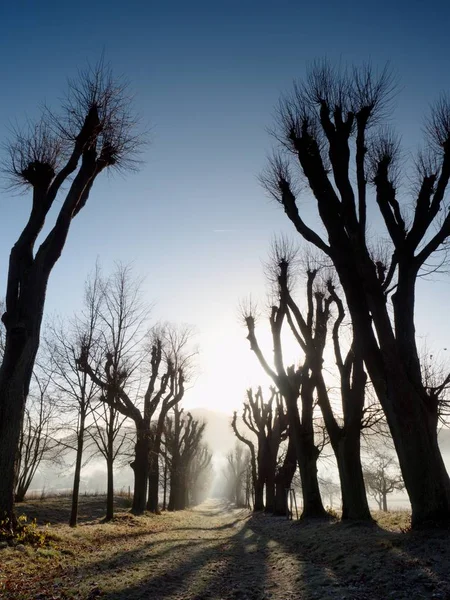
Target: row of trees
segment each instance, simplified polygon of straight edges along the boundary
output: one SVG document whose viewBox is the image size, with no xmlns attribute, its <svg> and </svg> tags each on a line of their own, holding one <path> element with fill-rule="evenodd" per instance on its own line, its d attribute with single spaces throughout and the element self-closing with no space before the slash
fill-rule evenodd
<svg viewBox="0 0 450 600">
<path fill-rule="evenodd" d="M 185 385 L 191 378 L 196 350 L 192 348 L 192 330 L 168 325 L 147 328 L 148 307 L 141 300 L 139 286 L 128 267 L 119 266 L 111 277 L 103 278 L 98 267 L 86 286 L 83 311 L 69 323 L 58 322 L 47 328 L 35 373 L 36 388 L 40 391 L 39 409 L 34 411 L 34 421 L 28 411 L 21 437 L 19 473 L 16 500 L 22 499 L 43 456 L 55 459 L 56 452 L 72 449 L 76 454 L 70 523 L 76 525 L 81 472 L 87 441 L 105 458 L 107 470 L 107 498 L 106 519 L 113 518 L 114 464 L 119 455 L 132 457 L 130 462 L 134 475 L 133 513 L 140 514 L 146 509 L 155 512 L 159 511 L 160 463 L 164 457 L 164 470 L 170 473 L 164 489 L 170 491 L 167 508 L 174 511 L 183 508 L 197 497 L 194 491 L 203 472 L 210 465 L 211 455 L 202 442 L 205 426 L 189 414 L 185 415 L 179 405 L 184 395 Z M 49 427 L 52 414 L 48 407 L 56 408 L 66 417 L 53 425 L 58 429 L 50 436 Z M 71 427 L 66 416 L 73 417 Z"/>
<path fill-rule="evenodd" d="M 303 486 L 305 515 L 318 516 L 324 514 L 317 481 L 317 447 L 312 434 L 313 389 L 338 466 L 343 501 L 343 518 L 370 519 L 360 457 L 360 435 L 368 420 L 365 405 L 367 381 L 372 386 L 387 421 L 412 507 L 412 527 L 450 521 L 450 481 L 438 444 L 437 432 L 444 405 L 442 395 L 449 380 L 446 375 L 432 385 L 424 374 L 424 364 L 419 354 L 415 332 L 415 290 L 419 275 L 436 267 L 433 258 L 443 248 L 450 233 L 450 215 L 445 198 L 450 176 L 450 101 L 443 95 L 433 107 L 425 128 L 425 148 L 419 152 L 409 171 L 400 160 L 400 139 L 382 123 L 391 109 L 395 80 L 387 68 L 378 73 L 370 66 L 350 69 L 336 68 L 325 61 L 313 64 L 304 80 L 280 101 L 274 133 L 279 145 L 261 179 L 267 191 L 283 208 L 298 234 L 319 253 L 319 261 L 333 269 L 333 275 L 318 284 L 316 267 L 307 268 L 307 308 L 302 312 L 292 296 L 290 273 L 292 258 L 284 249 L 276 253 L 276 294 L 270 317 L 275 361 L 267 361 L 259 346 L 255 328 L 255 313 L 250 309 L 244 315 L 252 350 L 284 399 Z M 331 337 L 339 378 L 341 408 L 337 412 L 331 401 L 323 367 L 326 333 Z M 281 332 L 286 322 L 306 358 L 301 365 L 285 366 L 283 359 Z M 316 206 L 320 227 L 312 229 L 304 219 L 300 197 L 309 190 Z M 383 226 L 378 239 L 368 233 L 368 217 L 377 205 Z M 347 349 L 343 351 L 340 331 L 347 310 L 351 325 Z M 401 190 L 403 176 L 416 184 L 409 188 L 409 200 Z M 331 307 L 335 312 L 334 323 L 330 324 Z"/>
<path fill-rule="evenodd" d="M 11 250 L 4 307 L 2 313 L 0 384 L 0 514 L 3 525 L 12 529 L 15 525 L 14 506 L 15 492 L 21 498 L 34 473 L 27 467 L 31 458 L 26 448 L 34 448 L 35 464 L 45 455 L 41 439 L 31 444 L 37 426 L 31 423 L 26 406 L 40 342 L 47 286 L 51 273 L 63 250 L 73 219 L 85 207 L 98 177 L 108 169 L 134 170 L 144 140 L 134 113 L 127 83 L 114 77 L 103 60 L 69 83 L 69 91 L 59 114 L 45 108 L 37 123 L 15 131 L 7 145 L 7 158 L 4 168 L 12 187 L 31 192 L 32 200 L 28 221 Z M 137 301 L 137 290 L 126 290 L 127 272 L 123 270 L 109 284 L 107 294 L 100 279 L 95 277 L 86 291 L 85 313 L 71 323 L 54 328 L 45 345 L 51 356 L 48 368 L 59 401 L 78 405 L 75 435 L 76 459 L 71 523 L 76 524 L 77 502 L 88 415 L 96 422 L 99 412 L 92 409 L 93 403 L 100 403 L 102 418 L 94 440 L 107 462 L 108 478 L 108 516 L 112 515 L 113 464 L 123 440 L 121 435 L 123 418 L 133 421 L 135 438 L 133 467 L 135 476 L 133 511 L 140 514 L 147 506 L 156 511 L 158 507 L 159 460 L 164 424 L 169 427 L 168 415 L 183 398 L 189 362 L 183 347 L 190 337 L 184 333 L 155 328 L 150 336 L 141 329 L 147 315 Z M 174 417 L 181 435 L 180 444 L 200 444 L 202 426 L 189 418 Z M 185 452 L 174 450 L 173 463 L 180 461 L 174 472 L 181 473 L 197 453 L 191 448 Z M 39 430 L 46 431 L 47 414 L 41 411 Z M 177 496 L 171 504 L 184 504 Z"/>
</svg>

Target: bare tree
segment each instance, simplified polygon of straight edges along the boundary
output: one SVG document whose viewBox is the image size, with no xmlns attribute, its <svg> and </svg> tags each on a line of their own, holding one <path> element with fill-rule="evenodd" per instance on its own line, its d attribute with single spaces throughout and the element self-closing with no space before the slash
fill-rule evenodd
<svg viewBox="0 0 450 600">
<path fill-rule="evenodd" d="M 34 371 L 33 379 L 25 410 L 25 416 L 19 442 L 19 457 L 17 467 L 18 473 L 15 494 L 15 503 L 23 502 L 26 494 L 41 463 L 47 461 L 57 463 L 64 451 L 55 435 L 55 414 L 59 403 L 50 393 L 49 387 L 51 379 L 40 371 L 38 377 Z"/>
<path fill-rule="evenodd" d="M 387 68 L 378 73 L 370 66 L 344 70 L 323 61 L 313 65 L 304 82 L 296 84 L 292 93 L 281 100 L 275 134 L 284 150 L 274 157 L 262 178 L 268 192 L 280 203 L 299 234 L 328 257 L 337 271 L 364 361 L 391 430 L 405 483 L 412 505 L 412 526 L 420 526 L 429 522 L 447 522 L 450 517 L 450 482 L 437 442 L 438 403 L 424 385 L 415 336 L 414 310 L 416 281 L 436 252 L 442 248 L 450 233 L 450 215 L 445 197 L 450 175 L 450 100 L 443 95 L 434 106 L 426 128 L 427 146 L 415 162 L 413 178 L 417 181 L 412 212 L 408 212 L 408 205 L 401 205 L 399 192 L 403 165 L 399 162 L 400 144 L 393 132 L 381 126 L 393 95 L 394 79 Z M 314 196 L 327 239 L 309 227 L 301 215 L 298 201 L 299 188 L 290 168 L 290 160 L 294 159 Z M 373 185 L 376 201 L 389 241 L 384 244 L 389 256 L 386 260 L 375 252 L 367 235 L 367 206 L 369 185 Z"/>
<path fill-rule="evenodd" d="M 293 440 L 301 477 L 304 502 L 302 518 L 327 516 L 321 499 L 317 475 L 317 462 L 323 443 L 316 443 L 314 428 L 314 392 L 316 385 L 315 377 L 311 369 L 311 357 L 305 344 L 300 344 L 305 354 L 305 360 L 297 368 L 293 365 L 286 368 L 284 363 L 281 337 L 283 326 L 290 318 L 286 295 L 279 291 L 277 301 L 273 304 L 269 318 L 273 343 L 274 358 L 272 367 L 266 359 L 259 345 L 256 334 L 255 307 L 243 307 L 244 317 L 251 349 L 255 354 L 264 370 L 271 378 L 285 400 L 289 425 L 289 434 Z M 313 304 L 309 304 L 306 322 L 311 335 L 316 338 L 321 337 L 328 321 L 330 300 L 324 300 L 321 295 L 316 295 Z M 288 264 L 285 260 L 281 265 L 287 268 Z M 298 404 L 301 400 L 301 417 Z"/>
<path fill-rule="evenodd" d="M 352 332 L 348 350 L 343 352 L 343 335 L 341 330 L 345 315 L 344 305 L 329 277 L 324 285 L 316 285 L 319 269 L 309 267 L 307 271 L 306 296 L 308 309 L 306 317 L 292 296 L 289 283 L 289 268 L 288 253 L 281 243 L 275 247 L 275 254 L 278 259 L 277 280 L 279 285 L 280 293 L 284 298 L 287 306 L 286 316 L 293 334 L 305 354 L 317 391 L 318 402 L 336 459 L 341 484 L 343 505 L 342 519 L 372 520 L 365 491 L 361 462 L 360 439 L 363 428 L 369 427 L 377 420 L 371 407 L 365 407 L 367 376 L 364 367 L 360 344 L 356 335 Z M 341 409 L 340 414 L 335 411 L 324 376 L 324 352 L 327 340 L 327 335 L 330 328 L 336 364 L 338 372 Z M 330 309 L 333 304 L 337 307 L 338 314 L 331 329 L 330 325 Z"/>
<path fill-rule="evenodd" d="M 329 507 L 332 508 L 334 507 L 334 500 L 336 497 L 340 498 L 341 489 L 338 483 L 334 482 L 331 477 L 325 477 L 323 478 L 319 477 L 319 485 L 320 485 L 323 497 L 327 498 Z"/>
<path fill-rule="evenodd" d="M 0 514 L 6 516 L 12 525 L 14 521 L 13 509 L 17 450 L 21 431 L 25 406 L 39 341 L 48 281 L 53 268 L 63 251 L 72 220 L 86 204 L 95 181 L 102 172 L 109 168 L 125 168 L 132 165 L 133 156 L 139 144 L 139 139 L 134 132 L 136 122 L 130 110 L 130 103 L 125 84 L 113 78 L 109 69 L 101 62 L 97 67 L 82 73 L 77 81 L 71 82 L 69 95 L 61 116 L 57 117 L 46 111 L 39 122 L 23 131 L 16 131 L 7 148 L 9 160 L 4 169 L 14 185 L 31 191 L 32 203 L 28 220 L 10 253 L 6 295 L 6 307 L 2 320 L 6 330 L 4 352 L 0 372 Z M 55 221 L 38 247 L 39 236 L 51 211 L 56 206 Z"/>
<path fill-rule="evenodd" d="M 147 504 L 147 509 L 152 512 L 159 513 L 159 456 L 161 452 L 161 447 L 165 421 L 168 414 L 183 398 L 187 383 L 192 377 L 194 357 L 198 353 L 192 346 L 193 329 L 189 326 L 179 327 L 167 323 L 163 326 L 155 329 L 154 334 L 162 343 L 162 351 L 165 361 L 172 366 L 174 372 L 182 373 L 182 382 L 179 377 L 174 379 L 174 389 L 172 395 L 167 395 L 161 398 L 159 405 L 159 413 L 152 431 L 151 436 L 149 463 L 149 484 Z"/>
<path fill-rule="evenodd" d="M 274 513 L 275 507 L 275 481 L 278 451 L 281 442 L 285 437 L 287 426 L 287 416 L 284 411 L 282 398 L 276 388 L 272 387 L 270 398 L 265 402 L 261 387 L 259 387 L 255 394 L 252 389 L 247 389 L 247 402 L 245 402 L 242 418 L 244 423 L 257 440 L 257 448 L 256 452 L 252 441 L 248 439 L 239 432 L 236 421 L 237 417 L 235 412 L 232 422 L 232 428 L 237 438 L 248 446 L 250 451 L 253 471 L 253 463 L 256 462 L 257 473 L 253 475 L 253 482 L 255 493 L 254 511 L 264 509 L 264 485 L 266 492 L 265 511 Z"/>
<path fill-rule="evenodd" d="M 228 483 L 228 495 L 230 500 L 238 507 L 248 506 L 247 497 L 244 501 L 244 490 L 250 463 L 250 452 L 245 452 L 245 447 L 241 442 L 237 441 L 233 450 L 226 455 L 227 464 L 224 473 Z"/>
<path fill-rule="evenodd" d="M 393 453 L 386 451 L 386 449 L 379 448 L 377 449 L 372 449 L 370 460 L 364 467 L 364 478 L 368 493 L 377 503 L 379 510 L 388 512 L 387 495 L 395 491 L 400 491 L 404 489 L 404 483 L 399 468 L 398 463 Z"/>
<path fill-rule="evenodd" d="M 206 423 L 201 423 L 188 412 L 184 418 L 182 409 L 176 403 L 173 410 L 173 417 L 166 417 L 165 428 L 165 432 L 166 446 L 170 454 L 170 464 L 171 468 L 170 479 L 170 493 L 168 507 L 168 511 L 179 510 L 183 510 L 188 504 L 189 499 L 188 494 L 188 479 L 191 463 L 199 449 L 201 445 Z"/>
<path fill-rule="evenodd" d="M 50 326 L 48 334 L 45 339 L 45 348 L 50 357 L 50 375 L 54 385 L 62 397 L 61 406 L 70 414 L 75 415 L 73 428 L 75 439 L 75 448 L 76 455 L 72 495 L 72 504 L 69 525 L 74 528 L 77 524 L 79 493 L 86 438 L 87 420 L 92 411 L 92 403 L 99 390 L 98 386 L 92 381 L 86 373 L 79 370 L 77 360 L 83 348 L 90 355 L 97 371 L 99 367 L 101 356 L 99 344 L 100 342 L 98 328 L 99 311 L 102 301 L 102 284 L 100 271 L 97 264 L 94 274 L 86 283 L 84 293 L 84 306 L 79 316 L 66 323 L 59 321 Z"/>
<path fill-rule="evenodd" d="M 91 413 L 94 423 L 87 431 L 99 452 L 105 459 L 107 468 L 107 487 L 106 510 L 105 520 L 110 522 L 114 517 L 114 463 L 121 452 L 131 444 L 130 432 L 123 427 L 126 418 L 113 407 L 103 402 L 99 402 L 96 406 L 93 407 Z"/>
<path fill-rule="evenodd" d="M 163 340 L 160 335 L 153 335 L 149 344 L 144 343 L 148 336 L 146 325 L 149 309 L 141 302 L 139 281 L 133 280 L 130 267 L 118 265 L 116 272 L 103 284 L 102 305 L 99 311 L 99 317 L 102 323 L 103 347 L 103 358 L 102 367 L 97 370 L 88 349 L 84 346 L 77 360 L 78 369 L 89 376 L 91 380 L 101 391 L 101 400 L 135 423 L 136 437 L 134 460 L 131 464 L 135 478 L 132 511 L 136 514 L 142 514 L 146 507 L 146 497 L 152 436 L 151 426 L 152 418 L 160 404 L 175 399 L 177 403 L 184 393 L 184 375 L 181 367 L 176 371 L 173 363 L 165 358 L 163 350 Z M 145 378 L 147 384 L 143 394 L 140 388 L 139 381 Z"/>
<path fill-rule="evenodd" d="M 199 444 L 193 456 L 188 468 L 187 485 L 188 499 L 189 497 L 188 506 L 195 506 L 201 503 L 206 497 L 211 478 L 212 464 L 211 466 L 212 454 L 206 444 Z"/>
</svg>

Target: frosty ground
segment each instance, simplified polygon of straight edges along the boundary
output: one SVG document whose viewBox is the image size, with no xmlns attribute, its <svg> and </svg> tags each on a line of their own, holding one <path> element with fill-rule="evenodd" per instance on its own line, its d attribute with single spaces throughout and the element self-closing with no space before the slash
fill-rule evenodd
<svg viewBox="0 0 450 600">
<path fill-rule="evenodd" d="M 32 502 L 21 505 L 21 511 L 42 523 L 50 522 L 51 541 L 49 546 L 38 548 L 21 545 L 0 549 L 0 599 L 19 600 L 107 599 L 116 600 L 147 598 L 157 600 L 262 600 L 351 599 L 358 600 L 450 598 L 450 562 L 449 531 L 404 533 L 408 519 L 406 514 L 391 514 L 383 517 L 372 527 L 328 521 L 313 523 L 293 521 L 236 509 L 223 501 L 211 500 L 192 510 L 136 518 L 125 512 L 124 499 L 117 498 L 119 513 L 113 523 L 102 523 L 104 498 L 82 498 L 79 528 L 71 529 L 65 524 L 68 515 L 69 501 L 63 498 Z"/>
</svg>

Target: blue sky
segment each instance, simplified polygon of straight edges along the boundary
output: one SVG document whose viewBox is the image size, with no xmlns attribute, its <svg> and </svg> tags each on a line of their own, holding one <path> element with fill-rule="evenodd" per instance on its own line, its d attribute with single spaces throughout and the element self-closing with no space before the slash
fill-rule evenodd
<svg viewBox="0 0 450 600">
<path fill-rule="evenodd" d="M 0 98 L 0 139 L 6 139 L 11 124 L 33 116 L 42 102 L 55 106 L 65 90 L 65 82 L 89 61 L 95 62 L 103 51 L 116 72 L 130 79 L 138 112 L 150 129 L 150 144 L 143 156 L 145 163 L 138 175 L 104 177 L 97 182 L 88 204 L 75 221 L 64 253 L 53 274 L 48 293 L 47 310 L 69 313 L 79 306 L 83 283 L 98 256 L 107 270 L 115 260 L 134 263 L 137 274 L 144 276 L 147 298 L 155 303 L 154 318 L 194 324 L 198 329 L 202 354 L 198 384 L 190 393 L 188 404 L 228 410 L 241 402 L 245 385 L 258 373 L 236 316 L 238 300 L 249 293 L 263 295 L 264 281 L 261 266 L 273 234 L 293 231 L 280 209 L 266 198 L 256 179 L 273 142 L 267 132 L 279 94 L 290 89 L 293 78 L 301 78 L 309 61 L 325 56 L 346 62 L 368 59 L 381 67 L 388 59 L 402 80 L 394 118 L 407 149 L 413 150 L 419 142 L 423 116 L 429 103 L 443 90 L 450 90 L 450 9 L 445 2 L 396 2 L 360 3 L 326 1 L 308 4 L 300 2 L 103 2 L 66 3 L 43 1 L 4 4 L 0 10 L 1 93 Z M 434 284 L 421 285 L 418 295 L 418 333 L 438 348 L 446 346 L 450 328 L 442 317 L 450 293 L 450 280 L 444 275 Z M 0 191 L 0 294 L 4 290 L 8 253 L 26 218 L 30 198 Z"/>
</svg>

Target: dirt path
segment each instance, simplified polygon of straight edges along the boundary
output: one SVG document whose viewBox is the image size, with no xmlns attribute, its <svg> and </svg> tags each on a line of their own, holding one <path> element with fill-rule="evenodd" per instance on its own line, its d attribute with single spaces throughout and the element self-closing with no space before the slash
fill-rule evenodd
<svg viewBox="0 0 450 600">
<path fill-rule="evenodd" d="M 282 562 L 289 561 L 291 568 L 295 560 L 282 550 L 276 542 L 267 540 L 249 527 L 249 511 L 231 509 L 218 501 L 209 501 L 187 514 L 178 514 L 181 518 L 170 530 L 152 535 L 148 542 L 143 541 L 138 557 L 124 557 L 129 568 L 142 570 L 139 583 L 120 591 L 110 593 L 105 596 L 110 600 L 148 598 L 172 600 L 205 600 L 246 599 L 250 600 L 298 598 L 298 594 L 291 593 L 283 578 Z"/>
</svg>

